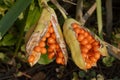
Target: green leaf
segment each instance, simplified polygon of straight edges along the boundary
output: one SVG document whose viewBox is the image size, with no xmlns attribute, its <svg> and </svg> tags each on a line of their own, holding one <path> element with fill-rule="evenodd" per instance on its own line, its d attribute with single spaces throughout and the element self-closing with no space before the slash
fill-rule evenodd
<svg viewBox="0 0 120 80">
<path fill-rule="evenodd" d="M 112 64 L 115 59 L 115 58 L 111 56 L 106 56 L 108 57 L 103 58 L 103 60 L 102 60 L 104 64 L 108 67 L 112 66 Z"/>
<path fill-rule="evenodd" d="M 1 33 L 0 37 L 2 37 L 8 30 L 13 24 L 16 20 L 20 14 L 22 12 L 26 9 L 31 2 L 33 0 L 17 0 L 17 1 L 5 15 L 1 20 L 0 23 L 0 35 Z"/>
<path fill-rule="evenodd" d="M 28 15 L 25 27 L 25 31 L 28 31 L 32 25 L 34 25 L 38 20 L 40 16 L 40 11 L 39 7 L 34 7 L 34 8 L 32 7 L 34 6 L 31 7 L 30 5 L 30 9 L 28 13 Z M 31 8 L 33 8 L 33 9 L 32 10 Z"/>
<path fill-rule="evenodd" d="M 92 77 L 95 77 L 96 75 L 96 73 L 93 69 L 90 73 Z"/>
<path fill-rule="evenodd" d="M 115 34 L 115 38 L 116 38 L 120 39 L 120 33 L 116 33 L 118 34 Z"/>
<path fill-rule="evenodd" d="M 38 62 L 40 64 L 48 64 L 52 62 L 53 60 L 48 59 L 48 55 L 47 54 L 43 54 L 43 56 L 42 54 Z"/>
<path fill-rule="evenodd" d="M 73 72 L 73 76 L 72 80 L 80 80 L 78 78 L 78 74 L 75 72 Z"/>
<path fill-rule="evenodd" d="M 0 60 L 2 60 L 2 62 L 7 63 L 11 60 L 5 53 L 1 52 L 0 53 Z"/>
<path fill-rule="evenodd" d="M 0 52 L 0 59 L 3 60 L 4 60 L 4 59 L 6 55 L 4 53 Z"/>
<path fill-rule="evenodd" d="M 11 46 L 15 44 L 16 43 L 16 39 L 12 34 L 9 34 L 5 35 L 5 36 L 2 41 L 2 46 Z"/>
<path fill-rule="evenodd" d="M 25 45 L 24 43 L 21 47 L 21 51 L 25 52 Z"/>
<path fill-rule="evenodd" d="M 22 64 L 21 66 L 21 63 L 17 63 L 17 69 L 21 68 Z"/>
<path fill-rule="evenodd" d="M 14 1 L 15 0 L 3 0 L 5 5 L 8 5 L 6 6 L 11 7 L 13 5 Z"/>
<path fill-rule="evenodd" d="M 112 79 L 110 80 L 120 80 L 120 78 L 117 76 Z"/>
<path fill-rule="evenodd" d="M 85 78 L 86 73 L 85 75 L 85 71 L 79 71 L 79 77 L 83 78 L 84 76 Z"/>
</svg>

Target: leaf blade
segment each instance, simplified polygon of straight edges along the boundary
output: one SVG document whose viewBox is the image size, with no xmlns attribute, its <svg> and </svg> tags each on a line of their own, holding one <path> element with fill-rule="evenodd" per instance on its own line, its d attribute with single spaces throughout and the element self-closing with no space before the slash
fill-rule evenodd
<svg viewBox="0 0 120 80">
<path fill-rule="evenodd" d="M 13 6 L 5 15 L 0 21 L 0 36 L 2 39 L 2 37 L 8 30 L 16 20 L 22 11 L 24 11 L 31 2 L 33 0 L 18 0 L 15 4 L 14 6 L 13 4 Z M 7 23 L 7 24 L 6 25 L 6 23 Z"/>
</svg>

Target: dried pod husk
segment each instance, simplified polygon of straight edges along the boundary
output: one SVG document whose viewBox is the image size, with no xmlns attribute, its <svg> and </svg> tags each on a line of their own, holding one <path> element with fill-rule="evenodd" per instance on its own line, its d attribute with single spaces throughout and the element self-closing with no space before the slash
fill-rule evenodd
<svg viewBox="0 0 120 80">
<path fill-rule="evenodd" d="M 71 18 L 70 19 L 66 19 L 66 20 L 63 26 L 63 32 L 66 42 L 69 47 L 71 51 L 72 58 L 76 65 L 81 69 L 85 70 L 89 69 L 93 66 L 97 66 L 96 65 L 97 60 L 100 58 L 100 55 L 107 56 L 107 54 L 108 56 L 106 47 L 103 43 L 102 40 L 99 39 L 96 35 L 92 33 L 86 28 L 81 26 L 80 23 L 75 20 Z M 93 62 L 94 60 L 94 64 Z"/>
<path fill-rule="evenodd" d="M 27 37 L 26 44 L 26 51 L 28 54 L 28 60 L 31 66 L 32 66 L 38 62 L 38 59 L 39 61 L 41 56 L 42 58 L 42 54 L 43 55 L 47 55 L 50 59 L 50 61 L 46 61 L 49 62 L 51 61 L 51 59 L 57 59 L 56 62 L 58 62 L 60 64 L 66 65 L 67 63 L 67 59 L 68 57 L 65 43 L 63 37 L 59 24 L 57 20 L 57 17 L 53 9 L 49 7 L 44 7 L 46 8 L 43 8 L 41 15 L 38 21 L 31 29 L 27 34 L 26 39 Z M 30 56 L 34 57 L 35 58 L 31 60 Z M 45 64 L 47 63 L 39 62 L 41 64 Z M 50 52 L 50 49 L 53 49 L 51 53 L 48 52 Z M 61 64 L 60 60 L 64 61 Z M 39 55 L 33 55 L 37 53 Z M 43 58 L 45 59 L 47 58 L 44 58 L 45 56 L 41 59 L 43 60 Z M 61 55 L 59 54 L 58 53 L 58 52 L 62 54 Z M 53 38 L 52 36 L 54 36 L 54 40 Z M 54 51 L 54 54 L 51 54 L 53 53 Z M 31 33 L 32 31 L 32 35 Z M 59 47 L 56 47 L 57 46 Z"/>
</svg>

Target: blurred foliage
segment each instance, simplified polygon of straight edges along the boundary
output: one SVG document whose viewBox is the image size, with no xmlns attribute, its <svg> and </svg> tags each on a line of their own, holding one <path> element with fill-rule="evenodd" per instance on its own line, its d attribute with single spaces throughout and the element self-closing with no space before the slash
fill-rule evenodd
<svg viewBox="0 0 120 80">
<path fill-rule="evenodd" d="M 0 46 L 11 46 L 15 45 L 16 41 L 17 40 L 15 36 L 12 35 L 14 34 L 6 34 L 2 40 L 0 42 Z"/>
<path fill-rule="evenodd" d="M 12 7 L 15 1 L 13 0 L 0 0 L 0 15 L 4 16 L 5 12 L 10 8 Z"/>
<path fill-rule="evenodd" d="M 24 73 L 24 74 L 20 71 L 26 71 L 27 74 L 28 72 L 31 76 L 35 74 L 37 72 L 34 72 L 34 67 L 32 68 L 28 65 L 27 60 L 25 49 L 25 40 L 24 42 L 26 32 L 30 29 L 31 26 L 35 24 L 38 20 L 42 9 L 40 8 L 37 0 L 32 0 L 30 4 L 27 6 L 26 6 L 25 10 L 21 11 L 19 15 L 16 18 L 16 19 L 12 25 L 11 25 L 9 30 L 8 30 L 0 41 L 0 78 L 1 80 L 1 76 L 5 75 L 6 77 L 5 73 L 9 71 L 10 74 L 11 67 L 12 65 L 13 67 L 13 71 L 14 73 L 11 72 L 12 74 L 16 74 L 18 76 L 16 77 L 27 76 L 28 79 L 30 77 Z M 118 68 L 119 70 L 119 60 L 118 60 L 111 56 L 109 56 L 101 59 L 98 68 L 95 67 L 88 71 L 87 72 L 80 70 L 75 66 L 74 65 L 72 61 L 69 61 L 68 64 L 69 66 L 62 67 L 64 68 L 65 69 L 60 70 L 59 73 L 62 72 L 62 77 L 66 77 L 66 75 L 70 75 L 69 77 L 67 76 L 67 78 L 71 78 L 73 80 L 102 80 L 107 77 L 108 77 L 112 78 L 108 80 L 120 80 L 120 76 L 117 76 L 114 74 L 112 74 L 112 77 L 108 76 L 109 75 L 105 76 L 110 71 L 109 68 L 112 70 L 111 66 L 112 67 L 115 68 L 115 72 L 116 74 Z M 18 0 L 0 0 L 0 22 L 5 15 L 14 5 Z M 53 76 L 53 74 L 55 75 L 59 74 L 53 69 L 56 69 L 56 65 L 53 60 L 52 63 L 48 65 L 45 66 L 40 65 L 40 67 L 42 66 L 42 68 L 37 68 L 38 70 L 35 71 L 41 71 L 39 70 L 41 69 L 42 71 L 46 71 L 46 75 L 48 75 L 48 74 Z M 120 48 L 120 28 L 117 28 L 117 30 L 114 29 L 113 33 L 112 31 L 112 35 L 111 44 L 115 45 L 115 46 Z M 57 0 L 62 3 L 64 4 L 60 4 L 69 12 L 68 14 L 68 16 L 72 16 L 75 15 L 75 10 L 73 9 L 77 6 L 70 4 L 66 3 L 60 0 Z M 89 25 L 91 30 L 96 33 L 98 32 L 96 28 L 95 28 L 97 25 L 96 18 L 96 14 L 94 14 L 88 21 L 86 25 Z M 60 13 L 54 5 L 49 2 L 48 2 L 50 6 L 54 8 L 56 12 L 61 26 L 62 26 L 63 22 L 64 22 L 63 18 Z M 84 13 L 89 8 L 91 4 L 92 3 L 87 0 L 84 0 L 84 9 L 85 7 Z M 42 55 L 43 57 L 38 61 L 41 61 L 37 63 L 42 63 L 42 60 L 43 60 L 43 63 L 49 63 L 46 55 Z M 100 74 L 104 72 L 104 70 L 106 74 Z M 72 73 L 70 73 L 71 69 L 73 70 Z M 60 65 L 57 65 L 57 67 L 59 66 L 61 67 Z M 77 69 L 75 72 L 74 70 L 77 68 Z M 31 69 L 31 75 L 29 72 L 30 72 Z M 108 72 L 106 71 L 108 68 Z M 71 58 L 68 59 L 71 60 Z M 74 11 L 72 12 L 69 11 Z M 7 21 L 6 24 L 7 26 Z M 18 49 L 17 51 L 15 50 Z M 47 59 L 45 60 L 42 59 Z M 67 73 L 64 72 L 66 71 Z M 11 79 L 13 80 L 12 77 Z M 66 6 L 67 4 L 67 8 Z M 105 19 L 104 17 L 103 19 Z M 3 27 L 5 27 L 4 25 Z M 115 26 L 114 28 L 116 28 Z M 116 66 L 115 64 L 116 62 Z M 47 68 L 45 67 L 47 66 Z M 29 71 L 27 71 L 28 69 Z M 55 80 L 54 78 L 53 80 Z M 45 61 L 47 62 L 44 62 Z M 65 71 L 62 71 L 63 70 Z M 14 72 L 15 71 L 17 72 Z M 33 72 L 35 73 L 32 73 Z"/>
<path fill-rule="evenodd" d="M 115 60 L 115 58 L 111 56 L 106 56 L 108 57 L 103 58 L 103 63 L 108 67 L 112 66 L 112 65 Z"/>
</svg>

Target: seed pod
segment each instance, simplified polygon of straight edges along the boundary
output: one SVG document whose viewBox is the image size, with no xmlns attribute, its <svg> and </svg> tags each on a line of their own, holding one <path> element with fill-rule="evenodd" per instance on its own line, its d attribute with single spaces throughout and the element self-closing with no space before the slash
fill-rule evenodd
<svg viewBox="0 0 120 80">
<path fill-rule="evenodd" d="M 28 60 L 31 66 L 32 66 L 38 62 L 38 60 L 40 60 L 40 55 L 42 58 L 42 55 L 48 55 L 47 57 L 49 58 L 50 56 L 50 60 L 51 62 L 51 58 L 53 59 L 56 58 L 60 58 L 56 55 L 60 54 L 56 51 L 60 50 L 61 51 L 63 56 L 61 60 L 63 59 L 63 62 L 61 62 L 62 65 L 64 63 L 65 66 L 67 63 L 67 57 L 68 59 L 66 47 L 63 37 L 60 27 L 58 23 L 56 15 L 53 9 L 47 6 L 48 7 L 43 8 L 41 15 L 38 22 L 37 23 L 32 30 L 29 31 L 33 33 L 31 34 L 28 33 L 27 38 L 29 39 L 25 41 L 27 42 L 26 45 L 26 52 L 27 52 L 29 57 L 31 57 L 32 54 L 32 57 L 34 53 L 31 52 L 34 52 L 38 54 L 39 55 L 34 55 L 35 59 L 33 59 L 27 58 L 30 60 Z M 49 50 L 50 52 L 50 53 L 54 53 L 54 54 L 53 56 L 52 54 L 52 58 L 51 55 L 49 55 Z M 57 50 L 56 45 L 58 45 L 59 46 Z M 42 64 L 44 63 L 40 61 L 39 62 L 41 64 Z M 42 60 L 43 61 L 43 57 Z"/>
<path fill-rule="evenodd" d="M 97 36 L 92 33 L 87 29 L 81 26 L 80 23 L 73 19 L 66 19 L 66 20 L 63 26 L 63 33 L 65 37 L 65 39 L 71 51 L 72 56 L 73 60 L 77 66 L 81 69 L 85 70 L 89 69 L 93 66 L 96 65 L 97 60 L 100 58 L 100 55 L 106 56 L 107 54 L 106 46 L 103 43 Z"/>
</svg>

